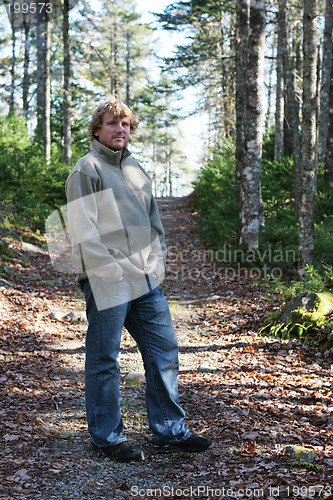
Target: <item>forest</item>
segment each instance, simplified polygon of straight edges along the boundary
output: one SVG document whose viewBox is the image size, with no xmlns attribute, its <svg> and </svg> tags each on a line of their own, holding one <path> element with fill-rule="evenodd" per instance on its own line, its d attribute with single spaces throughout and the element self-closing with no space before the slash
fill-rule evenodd
<svg viewBox="0 0 333 500">
<path fill-rule="evenodd" d="M 333 6 L 331 1 L 313 0 L 214 0 L 207 2 L 197 0 L 173 2 L 154 14 L 154 3 L 147 5 L 154 19 L 146 22 L 135 0 L 124 3 L 117 0 L 102 1 L 98 6 L 84 0 L 44 3 L 5 1 L 0 14 L 1 59 L 0 102 L 1 109 L 0 182 L 1 200 L 32 220 L 33 228 L 43 232 L 46 217 L 64 203 L 64 182 L 75 161 L 88 151 L 87 125 L 91 112 L 104 95 L 115 94 L 133 109 L 140 120 L 140 127 L 131 144 L 133 155 L 152 176 L 155 196 L 181 196 L 190 192 L 201 218 L 201 234 L 214 251 L 224 248 L 239 249 L 242 263 L 255 253 L 260 263 L 264 254 L 295 252 L 293 260 L 281 258 L 281 268 L 286 275 L 306 277 L 311 269 L 318 269 L 325 282 L 329 282 L 332 268 L 331 238 L 333 226 L 331 208 L 333 164 L 333 74 L 332 57 Z M 200 149 L 194 161 L 189 152 L 200 141 Z M 172 50 L 162 50 L 169 44 Z"/>
<path fill-rule="evenodd" d="M 0 385 L 0 497 L 10 500 L 63 499 L 143 499 L 272 498 L 333 498 L 333 407 L 332 394 L 333 316 L 332 303 L 333 161 L 333 0 L 130 0 L 126 1 L 51 0 L 45 3 L 25 0 L 3 0 L 0 9 Z M 77 160 L 89 152 L 88 121 L 101 100 L 108 95 L 116 95 L 134 111 L 140 123 L 129 147 L 133 156 L 150 174 L 168 246 L 165 278 L 160 287 L 167 299 L 179 346 L 179 399 L 191 431 L 212 439 L 212 447 L 202 453 L 160 455 L 154 450 L 145 403 L 145 369 L 136 342 L 124 328 L 119 358 L 121 412 L 127 437 L 142 448 L 142 462 L 119 463 L 100 454 L 91 446 L 85 412 L 85 345 L 87 326 L 84 298 L 74 275 L 55 266 L 47 242 L 46 222 L 66 203 L 64 185 Z M 308 308 L 295 307 L 295 300 L 306 297 Z"/>
</svg>

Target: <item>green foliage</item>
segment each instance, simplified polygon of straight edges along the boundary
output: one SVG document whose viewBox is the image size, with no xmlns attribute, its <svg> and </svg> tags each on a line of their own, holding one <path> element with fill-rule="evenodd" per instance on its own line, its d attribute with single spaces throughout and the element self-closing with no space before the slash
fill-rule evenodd
<svg viewBox="0 0 333 500">
<path fill-rule="evenodd" d="M 60 151 L 53 150 L 50 164 L 46 164 L 43 152 L 38 144 L 31 141 L 24 120 L 20 117 L 12 115 L 0 120 L 0 128 L 2 132 L 0 139 L 0 194 L 2 200 L 13 205 L 22 213 L 31 217 L 35 229 L 43 229 L 45 218 L 58 207 L 66 203 L 64 187 L 70 168 L 62 160 Z"/>
<path fill-rule="evenodd" d="M 305 468 L 309 471 L 316 472 L 321 472 L 322 470 L 323 469 L 319 466 L 310 462 L 304 461 L 295 461 L 290 464 L 292 468 L 293 467 L 301 468 Z"/>
<path fill-rule="evenodd" d="M 298 220 L 294 209 L 293 190 L 293 162 L 291 157 L 284 157 L 278 161 L 274 161 L 274 132 L 266 135 L 264 139 L 261 180 L 262 196 L 265 218 L 265 226 L 260 235 L 260 244 L 257 261 L 261 266 L 268 264 L 269 268 L 266 278 L 272 279 L 269 275 L 273 269 L 277 268 L 280 278 L 289 279 L 295 278 L 298 258 Z M 238 223 L 238 205 L 235 200 L 234 165 L 234 151 L 231 144 L 227 143 L 222 150 L 212 151 L 214 159 L 207 162 L 201 171 L 195 184 L 194 189 L 197 201 L 197 207 L 201 217 L 201 233 L 214 249 L 223 248 L 225 244 L 232 249 L 235 245 Z M 315 278 L 314 273 L 317 269 L 317 279 L 323 278 L 327 287 L 333 283 L 329 276 L 333 263 L 332 243 L 333 227 L 332 202 L 333 191 L 323 182 L 323 171 L 322 166 L 318 173 L 318 187 L 315 217 L 315 235 L 314 266 L 313 270 L 309 269 L 309 277 L 311 281 L 308 285 L 312 285 Z M 272 258 L 278 251 L 282 256 L 278 262 L 273 262 Z M 293 287 L 298 287 L 294 282 Z"/>
<path fill-rule="evenodd" d="M 235 199 L 234 194 L 234 178 L 235 174 L 234 161 L 234 146 L 230 143 L 225 143 L 223 151 L 214 152 L 214 158 L 208 161 L 207 165 L 200 171 L 197 179 L 194 185 L 194 189 L 196 196 L 196 204 L 201 216 L 201 235 L 210 242 L 217 248 L 221 241 L 235 242 L 238 219 L 239 205 Z"/>
<path fill-rule="evenodd" d="M 267 209 L 272 215 L 276 215 L 277 210 L 281 207 L 291 205 L 293 194 L 292 195 L 293 187 L 293 162 L 291 157 L 285 157 L 277 161 L 265 160 L 263 158 L 262 165 L 261 181 L 262 183 L 262 197 Z"/>
<path fill-rule="evenodd" d="M 315 327 L 312 323 L 299 323 L 289 322 L 287 323 L 280 323 L 272 324 L 270 323 L 259 329 L 259 333 L 272 337 L 279 338 L 283 340 L 289 340 L 293 338 L 296 338 L 300 340 L 304 339 L 308 335 L 312 333 Z"/>
<path fill-rule="evenodd" d="M 284 280 L 278 279 L 274 279 L 270 276 L 262 282 L 274 293 L 277 294 L 285 301 L 289 300 L 293 297 L 302 293 L 310 290 L 313 292 L 321 292 L 330 291 L 333 287 L 333 266 L 323 264 L 320 270 L 319 270 L 312 266 L 306 266 L 306 273 L 303 278 L 294 279 L 287 282 Z"/>
</svg>

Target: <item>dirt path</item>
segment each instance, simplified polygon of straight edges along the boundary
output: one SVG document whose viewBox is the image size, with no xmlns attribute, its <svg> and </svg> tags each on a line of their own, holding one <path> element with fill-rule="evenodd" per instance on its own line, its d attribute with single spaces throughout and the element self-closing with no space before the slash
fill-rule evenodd
<svg viewBox="0 0 333 500">
<path fill-rule="evenodd" d="M 10 278 L 15 288 L 0 288 L 0 304 L 3 323 L 1 328 L 2 390 L 4 405 L 2 409 L 1 474 L 0 499 L 71 499 L 202 498 L 333 498 L 332 428 L 326 424 L 332 401 L 331 352 L 263 337 L 257 333 L 261 319 L 272 305 L 267 302 L 264 291 L 250 284 L 230 268 L 216 267 L 196 234 L 196 215 L 185 199 L 165 199 L 159 201 L 169 248 L 166 279 L 161 286 L 169 301 L 180 345 L 180 364 L 179 383 L 181 404 L 186 409 L 188 427 L 213 439 L 215 445 L 205 453 L 197 455 L 158 456 L 153 453 L 144 405 L 144 386 L 141 380 L 142 363 L 134 343 L 128 334 L 124 333 L 120 362 L 122 376 L 121 401 L 126 433 L 130 439 L 139 442 L 145 453 L 145 461 L 138 464 L 116 464 L 100 456 L 90 448 L 84 410 L 84 336 L 86 325 L 81 321 L 72 322 L 63 315 L 70 310 L 84 309 L 82 297 L 70 278 L 53 273 L 46 255 L 23 255 L 18 244 L 11 249 L 16 258 L 5 265 L 14 268 Z M 290 458 L 287 446 L 302 445 L 310 450 L 306 456 Z"/>
</svg>

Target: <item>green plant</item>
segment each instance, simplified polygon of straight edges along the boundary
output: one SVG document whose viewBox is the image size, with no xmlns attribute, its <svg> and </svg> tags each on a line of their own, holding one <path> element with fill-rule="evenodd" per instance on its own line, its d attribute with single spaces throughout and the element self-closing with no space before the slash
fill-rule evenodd
<svg viewBox="0 0 333 500">
<path fill-rule="evenodd" d="M 333 281 L 333 269 L 332 265 L 323 264 L 320 271 L 313 266 L 305 266 L 306 274 L 302 279 L 299 275 L 298 279 L 287 281 L 267 275 L 263 280 L 257 282 L 258 285 L 262 284 L 273 294 L 280 295 L 281 299 L 286 301 L 299 294 L 310 291 L 319 293 L 320 292 L 330 291 L 332 289 Z"/>
<path fill-rule="evenodd" d="M 282 338 L 280 339 L 284 340 L 289 340 L 292 338 L 304 339 L 311 331 L 315 326 L 311 323 L 307 323 L 301 324 L 299 323 L 290 322 L 286 323 L 278 323 L 274 324 L 270 323 L 259 329 L 259 333 L 269 336 Z"/>
<path fill-rule="evenodd" d="M 216 247 L 222 243 L 220 242 L 235 240 L 238 221 L 238 213 L 239 205 L 234 196 L 234 178 L 235 174 L 234 153 L 234 147 L 232 143 L 226 142 L 223 147 L 223 150 L 213 151 L 213 159 L 208 161 L 206 165 L 200 171 L 194 185 L 194 189 L 196 196 L 196 204 L 200 214 L 201 222 L 200 232 L 202 236 Z"/>
<path fill-rule="evenodd" d="M 40 144 L 29 136 L 28 131 L 22 118 L 11 114 L 4 118 L 0 119 L 0 127 L 2 134 L 0 138 L 0 192 L 3 200 L 14 205 L 16 210 L 32 219 L 34 228 L 43 230 L 46 217 L 55 209 L 66 203 L 64 188 L 70 168 L 63 162 L 61 150 L 56 148 L 52 148 L 52 155 L 50 163 L 46 164 L 43 150 Z M 4 228 L 9 229 L 12 224 L 11 216 L 4 219 Z"/>
<path fill-rule="evenodd" d="M 310 462 L 304 461 L 295 461 L 290 464 L 291 467 L 304 468 L 305 468 L 309 471 L 316 472 L 321 472 L 322 470 L 323 469 L 319 466 Z"/>
<path fill-rule="evenodd" d="M 271 250 L 273 254 L 278 251 L 293 254 L 293 259 L 286 258 L 275 265 L 280 274 L 281 288 L 287 280 L 290 288 L 290 280 L 294 279 L 292 286 L 295 290 L 302 288 L 301 280 L 296 285 L 296 279 L 298 255 L 298 220 L 294 205 L 293 194 L 293 161 L 292 156 L 286 156 L 274 162 L 274 130 L 265 135 L 263 145 L 261 182 L 261 189 L 265 218 L 265 228 L 260 232 L 259 254 L 263 255 Z M 200 215 L 200 235 L 210 244 L 212 249 L 222 248 L 225 244 L 232 249 L 236 248 L 239 206 L 235 198 L 235 165 L 233 144 L 226 142 L 220 149 L 211 151 L 212 159 L 207 162 L 200 171 L 197 180 L 194 184 L 194 190 L 196 206 Z M 333 287 L 333 254 L 331 250 L 333 231 L 333 217 L 332 213 L 333 191 L 324 180 L 323 166 L 321 165 L 318 172 L 318 186 L 316 199 L 315 222 L 314 230 L 315 234 L 314 259 L 313 270 L 309 270 L 310 286 L 314 286 L 316 290 L 321 286 L 320 282 L 324 282 L 326 288 Z M 267 259 L 259 258 L 258 262 L 261 266 L 268 264 L 268 275 L 274 268 Z"/>
</svg>

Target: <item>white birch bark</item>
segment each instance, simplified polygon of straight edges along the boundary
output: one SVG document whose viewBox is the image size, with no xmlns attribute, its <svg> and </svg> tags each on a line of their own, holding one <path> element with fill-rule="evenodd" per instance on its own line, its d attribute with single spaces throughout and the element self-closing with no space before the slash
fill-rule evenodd
<svg viewBox="0 0 333 500">
<path fill-rule="evenodd" d="M 240 216 L 238 236 L 238 246 L 246 251 L 259 248 L 260 202 L 260 182 L 262 147 L 263 129 L 264 74 L 265 23 L 266 11 L 266 0 L 250 0 L 250 18 L 248 44 L 248 59 L 245 84 L 245 151 L 241 185 L 241 197 Z"/>
<path fill-rule="evenodd" d="M 299 272 L 304 274 L 305 266 L 313 264 L 314 236 L 314 217 L 316 185 L 316 91 L 317 61 L 316 38 L 316 18 L 317 14 L 318 0 L 304 0 L 303 41 L 304 66 L 303 75 L 303 101 L 302 124 L 303 139 L 302 154 L 302 170 L 299 215 Z"/>
</svg>

